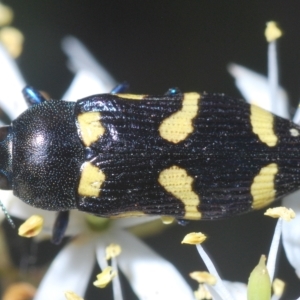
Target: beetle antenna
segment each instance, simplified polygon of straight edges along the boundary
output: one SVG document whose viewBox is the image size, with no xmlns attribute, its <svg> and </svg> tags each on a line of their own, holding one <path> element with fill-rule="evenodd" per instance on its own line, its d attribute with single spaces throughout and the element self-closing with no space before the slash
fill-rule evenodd
<svg viewBox="0 0 300 300">
<path fill-rule="evenodd" d="M 7 220 L 11 226 L 12 228 L 16 228 L 16 227 L 12 219 L 7 210 L 1 201 L 0 202 L 0 206 L 3 212 L 4 213 Z"/>
</svg>

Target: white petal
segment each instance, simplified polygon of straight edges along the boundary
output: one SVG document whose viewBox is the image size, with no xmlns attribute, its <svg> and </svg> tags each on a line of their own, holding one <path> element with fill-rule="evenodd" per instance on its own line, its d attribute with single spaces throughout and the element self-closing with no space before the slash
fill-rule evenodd
<svg viewBox="0 0 300 300">
<path fill-rule="evenodd" d="M 279 218 L 276 225 L 272 241 L 270 248 L 269 255 L 268 253 L 267 267 L 270 278 L 270 281 L 273 282 L 275 271 L 276 264 L 278 253 L 280 242 L 281 238 L 282 230 L 283 223 L 287 223 L 288 222 L 284 222 L 282 218 Z"/>
<path fill-rule="evenodd" d="M 44 210 L 33 207 L 25 203 L 18 198 L 13 195 L 11 191 L 0 191 L 0 198 L 7 209 L 10 215 L 17 218 L 25 220 L 32 215 L 36 214 L 41 216 L 44 218 L 43 235 L 35 237 L 38 239 L 42 239 L 46 236 L 51 237 L 52 233 L 53 226 L 58 212 Z M 85 213 L 75 210 L 70 211 L 69 223 L 66 232 L 65 236 L 74 236 L 78 234 L 88 230 L 87 224 L 85 218 Z M 0 213 L 0 220 L 4 219 L 4 214 Z"/>
<path fill-rule="evenodd" d="M 96 246 L 96 254 L 98 263 L 102 271 L 103 270 L 108 266 L 108 264 L 106 258 L 106 247 L 110 244 L 109 239 L 104 238 L 106 237 L 111 233 L 106 233 L 103 239 L 102 235 L 99 239 L 99 234 L 97 238 L 96 236 L 97 241 Z M 122 288 L 120 282 L 120 278 L 121 277 L 117 276 L 113 278 L 112 283 L 113 295 L 113 299 L 123 300 L 122 292 Z M 111 266 L 114 271 L 118 271 L 117 257 L 113 257 L 111 261 Z M 113 230 L 111 232 L 113 235 Z"/>
<path fill-rule="evenodd" d="M 209 273 L 214 276 L 217 280 L 216 284 L 208 290 L 213 293 L 213 294 L 216 299 L 219 294 L 223 300 L 228 300 L 232 298 L 229 291 L 227 289 L 219 275 L 216 268 L 213 263 L 209 256 L 204 249 L 201 244 L 197 244 L 196 247 L 198 252 L 201 257 L 207 268 Z"/>
<path fill-rule="evenodd" d="M 284 198 L 283 205 L 288 208 L 292 208 L 296 214 L 296 218 L 289 222 L 283 222 L 282 234 L 283 240 L 283 245 L 288 259 L 290 263 L 295 269 L 297 275 L 300 279 L 300 200 L 299 202 L 300 196 L 300 191 L 298 191 Z"/>
<path fill-rule="evenodd" d="M 245 283 L 237 282 L 232 282 L 224 280 L 223 279 L 223 283 L 226 287 L 229 292 L 230 290 L 230 294 L 234 300 L 247 300 L 247 286 Z"/>
<path fill-rule="evenodd" d="M 65 100 L 72 101 L 76 101 L 80 99 L 88 96 L 97 94 L 110 92 L 110 90 L 108 90 L 106 85 L 94 74 L 89 71 L 85 70 L 81 70 L 76 73 L 76 74 L 70 86 L 62 98 Z"/>
<path fill-rule="evenodd" d="M 28 108 L 23 98 L 21 91 L 25 87 L 25 82 L 21 75 L 19 70 L 14 60 L 8 55 L 6 51 L 0 43 L 0 81 L 1 85 L 0 92 L 0 105 L 4 110 L 10 117 L 11 119 L 15 119 L 19 115 Z"/>
<path fill-rule="evenodd" d="M 73 236 L 83 232 L 89 231 L 86 220 L 85 213 L 77 210 L 71 210 L 70 213 L 70 215 L 68 227 L 66 232 L 66 236 Z"/>
<path fill-rule="evenodd" d="M 122 253 L 118 257 L 119 267 L 128 279 L 132 287 L 139 299 L 144 300 L 166 300 L 164 299 L 183 300 L 194 299 L 193 293 L 187 284 L 184 279 L 172 264 L 161 257 L 134 236 L 125 231 L 120 230 L 114 234 L 114 238 L 113 241 L 119 244 L 122 249 Z"/>
<path fill-rule="evenodd" d="M 206 285 L 205 286 L 210 293 L 213 299 L 214 300 L 224 300 L 223 298 L 218 292 L 215 288 L 214 286 Z"/>
<path fill-rule="evenodd" d="M 24 220 L 28 218 L 33 215 L 39 215 L 43 217 L 44 221 L 43 230 L 42 229 L 42 234 L 36 237 L 38 239 L 44 239 L 46 236 L 49 237 L 52 235 L 52 229 L 54 222 L 56 214 L 55 212 L 42 210 L 37 208 L 35 208 L 25 203 L 18 198 L 13 195 L 12 196 L 12 193 L 5 198 L 7 200 L 3 203 L 6 203 L 6 207 L 10 215 L 17 218 Z"/>
<path fill-rule="evenodd" d="M 54 215 L 51 217 L 54 213 L 49 211 L 45 211 L 37 208 L 35 208 L 25 203 L 18 198 L 12 195 L 11 200 L 7 208 L 8 208 L 9 213 L 13 216 L 20 219 L 26 219 L 32 215 L 35 214 L 41 215 L 45 220 L 46 221 L 52 218 L 54 219 Z"/>
<path fill-rule="evenodd" d="M 236 81 L 236 85 L 247 102 L 257 105 L 275 114 L 284 118 L 289 118 L 288 105 L 288 98 L 287 94 L 283 88 L 279 87 L 277 95 L 277 102 L 273 105 L 272 105 L 270 96 L 270 92 L 268 79 L 264 76 L 248 69 L 242 66 L 235 64 L 230 64 L 228 68 L 229 73 L 234 77 Z"/>
<path fill-rule="evenodd" d="M 300 123 L 300 103 L 298 103 L 298 106 L 295 113 L 293 118 L 293 122 L 299 125 Z"/>
<path fill-rule="evenodd" d="M 71 36 L 67 36 L 69 37 L 64 38 L 62 42 L 62 48 L 65 53 L 69 58 L 69 66 L 71 70 L 75 73 L 84 70 L 94 74 L 105 88 L 105 90 L 99 92 L 108 92 L 113 89 L 116 85 L 115 81 L 112 77 L 106 70 L 105 68 L 101 66 L 89 51 L 79 40 Z"/>
<path fill-rule="evenodd" d="M 89 231 L 86 220 L 85 221 L 84 213 L 75 210 L 71 210 L 70 213 L 68 225 L 65 234 L 66 238 L 68 236 L 74 237 L 85 232 L 89 232 Z M 57 214 L 57 212 L 43 211 L 39 210 L 40 216 L 41 214 L 44 218 L 44 224 L 42 232 L 37 236 L 34 238 L 38 241 L 51 238 L 53 233 L 53 229 L 55 221 Z"/>
<path fill-rule="evenodd" d="M 223 284 L 230 293 L 230 299 L 235 300 L 247 300 L 247 285 L 243 283 L 237 282 L 232 282 L 224 280 L 222 280 L 222 282 Z M 224 300 L 224 295 L 220 295 L 215 287 L 216 286 L 210 286 L 206 285 L 207 290 L 208 289 L 212 296 L 214 300 Z"/>
<path fill-rule="evenodd" d="M 34 300 L 43 300 L 48 299 L 65 300 L 64 292 L 70 290 L 83 297 L 90 280 L 90 276 L 95 262 L 94 241 L 88 242 L 83 242 L 78 240 L 74 240 L 69 244 L 59 253 L 50 266 L 39 287 Z"/>
<path fill-rule="evenodd" d="M 96 256 L 99 267 L 100 265 L 101 270 L 104 270 L 108 265 L 106 258 L 106 248 L 110 243 L 110 239 L 107 239 L 109 232 L 107 234 L 101 235 L 98 236 L 98 240 L 96 243 Z M 116 241 L 115 242 L 116 244 Z"/>
<path fill-rule="evenodd" d="M 21 200 L 13 195 L 12 191 L 4 191 L 0 190 L 0 199 L 3 204 L 6 208 L 9 214 L 14 217 L 24 220 L 35 214 L 42 215 L 45 221 L 45 226 L 47 227 L 48 226 L 50 217 L 53 213 L 48 211 L 44 211 L 30 206 L 21 201 Z M 5 217 L 4 214 L 0 212 L 0 218 L 1 222 Z M 54 220 L 54 216 L 52 219 Z"/>
<path fill-rule="evenodd" d="M 225 287 L 230 293 L 230 299 L 235 300 L 247 300 L 247 286 L 245 283 L 239 282 L 233 282 L 225 280 L 222 280 L 222 283 Z M 211 294 L 214 300 L 225 300 L 224 295 L 222 295 L 218 289 L 214 286 L 205 285 Z"/>
</svg>

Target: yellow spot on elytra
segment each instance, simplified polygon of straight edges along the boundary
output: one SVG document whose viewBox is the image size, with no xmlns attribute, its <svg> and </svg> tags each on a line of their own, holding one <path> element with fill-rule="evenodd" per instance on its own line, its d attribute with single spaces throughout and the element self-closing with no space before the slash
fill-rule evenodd
<svg viewBox="0 0 300 300">
<path fill-rule="evenodd" d="M 117 274 L 117 272 L 113 270 L 113 268 L 109 266 L 105 268 L 101 273 L 97 275 L 97 280 L 93 282 L 93 285 L 99 288 L 105 288 L 112 280 Z"/>
<path fill-rule="evenodd" d="M 142 100 L 148 95 L 144 95 L 128 94 L 116 94 L 116 96 L 119 96 L 117 97 L 131 100 Z"/>
<path fill-rule="evenodd" d="M 200 97 L 202 97 L 197 93 L 185 93 L 182 103 L 182 108 L 178 111 L 174 113 L 170 116 L 163 120 L 159 128 L 160 136 L 164 139 L 168 141 L 176 144 L 182 141 L 187 138 L 189 134 L 190 134 L 195 130 L 192 123 L 193 119 L 197 116 L 199 108 Z"/>
<path fill-rule="evenodd" d="M 146 214 L 144 212 L 140 211 L 126 211 L 128 212 L 124 212 L 114 215 L 110 216 L 111 219 L 123 218 L 132 217 L 136 217 L 145 216 Z"/>
<path fill-rule="evenodd" d="M 294 128 L 292 128 L 289 130 L 291 135 L 294 137 L 298 137 L 300 134 L 298 130 Z"/>
<path fill-rule="evenodd" d="M 100 189 L 102 185 L 105 180 L 105 175 L 100 169 L 89 162 L 85 162 L 82 166 L 82 168 L 80 180 L 78 189 L 78 193 L 80 196 L 89 197 L 98 197 L 100 193 Z"/>
<path fill-rule="evenodd" d="M 274 116 L 269 112 L 264 110 L 257 106 L 253 105 L 250 106 L 251 114 L 250 118 L 252 127 L 254 133 L 257 134 L 260 140 L 265 143 L 270 147 L 275 146 L 278 140 L 273 128 L 274 124 Z"/>
<path fill-rule="evenodd" d="M 293 209 L 289 208 L 289 209 L 285 207 L 275 207 L 273 208 L 269 208 L 264 214 L 264 215 L 269 216 L 273 218 L 281 218 L 286 221 L 290 221 L 296 217 L 296 215 Z"/>
<path fill-rule="evenodd" d="M 200 232 L 193 232 L 188 234 L 187 234 L 181 242 L 181 244 L 190 244 L 195 245 L 203 243 L 207 238 L 208 237 L 204 234 Z"/>
<path fill-rule="evenodd" d="M 87 112 L 85 113 L 79 114 L 78 118 L 78 122 L 83 142 L 86 147 L 88 147 L 93 143 L 95 142 L 104 134 L 105 130 L 100 121 L 102 115 L 98 112 Z"/>
<path fill-rule="evenodd" d="M 187 174 L 186 170 L 181 168 L 177 166 L 171 166 L 171 167 L 162 171 L 159 175 L 158 181 L 164 188 L 164 189 L 170 193 L 178 199 L 182 201 L 185 207 L 185 213 L 184 218 L 186 219 L 197 220 L 201 218 L 201 214 L 198 210 L 198 206 L 200 205 L 200 200 L 198 195 L 194 192 L 192 188 L 192 184 L 195 179 Z"/>
<path fill-rule="evenodd" d="M 257 176 L 255 176 L 254 180 L 251 186 L 251 194 L 253 198 L 253 202 L 252 207 L 254 209 L 260 209 L 268 205 L 272 202 L 274 201 L 275 196 L 276 192 L 275 187 L 275 175 L 276 175 L 278 171 L 278 167 L 276 163 L 272 163 L 262 168 Z"/>
<path fill-rule="evenodd" d="M 33 215 L 27 219 L 19 228 L 18 233 L 20 236 L 30 238 L 38 235 L 41 231 L 43 227 L 44 221 L 44 220 L 41 216 L 37 215 Z"/>
<path fill-rule="evenodd" d="M 267 22 L 267 25 L 265 31 L 265 35 L 267 42 L 271 42 L 274 41 L 282 36 L 282 32 L 277 25 L 277 23 L 273 21 L 269 21 L 271 22 Z"/>
</svg>

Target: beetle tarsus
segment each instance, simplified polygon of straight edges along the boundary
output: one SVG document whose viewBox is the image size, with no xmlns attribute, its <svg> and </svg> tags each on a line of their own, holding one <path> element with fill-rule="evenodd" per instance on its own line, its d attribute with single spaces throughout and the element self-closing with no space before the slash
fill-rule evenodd
<svg viewBox="0 0 300 300">
<path fill-rule="evenodd" d="M 125 81 L 122 83 L 117 85 L 111 92 L 111 94 L 115 94 L 126 93 L 129 89 L 129 83 Z"/>
<path fill-rule="evenodd" d="M 185 226 L 189 224 L 189 221 L 182 219 L 177 219 L 177 223 L 182 226 Z"/>
<path fill-rule="evenodd" d="M 60 244 L 63 238 L 64 238 L 65 232 L 67 228 L 69 219 L 69 211 L 60 211 L 57 216 L 55 222 L 53 229 L 52 239 L 51 242 L 56 245 Z"/>
<path fill-rule="evenodd" d="M 23 95 L 28 106 L 29 107 L 34 105 L 39 104 L 45 101 L 46 101 L 46 99 L 39 91 L 34 88 L 30 86 L 26 86 L 22 91 Z"/>
<path fill-rule="evenodd" d="M 180 94 L 182 93 L 180 89 L 176 87 L 172 88 L 169 88 L 167 92 L 166 91 L 165 95 L 171 95 L 169 96 Z"/>
</svg>

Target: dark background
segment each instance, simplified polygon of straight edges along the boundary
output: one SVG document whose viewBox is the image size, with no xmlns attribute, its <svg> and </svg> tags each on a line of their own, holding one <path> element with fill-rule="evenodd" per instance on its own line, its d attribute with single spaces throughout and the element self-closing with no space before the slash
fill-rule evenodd
<svg viewBox="0 0 300 300">
<path fill-rule="evenodd" d="M 194 91 L 221 92 L 234 96 L 241 97 L 226 69 L 228 62 L 236 62 L 266 75 L 267 67 L 267 44 L 264 37 L 265 22 L 272 20 L 278 21 L 285 34 L 279 42 L 280 82 L 287 90 L 292 101 L 292 107 L 296 107 L 299 96 L 300 68 L 299 5 L 299 1 L 242 1 L 164 0 L 156 1 L 120 0 L 94 1 L 32 0 L 8 0 L 3 2 L 14 9 L 15 17 L 13 25 L 21 30 L 25 36 L 24 52 L 17 62 L 27 82 L 39 89 L 47 91 L 55 98 L 59 98 L 67 88 L 73 76 L 66 67 L 66 58 L 60 48 L 60 42 L 63 37 L 70 34 L 79 38 L 118 81 L 127 80 L 130 84 L 132 93 L 163 93 L 170 87 L 178 86 L 183 91 Z M 145 240 L 158 252 L 176 265 L 195 290 L 197 284 L 188 278 L 188 273 L 197 269 L 204 269 L 194 247 L 183 246 L 179 243 L 185 234 L 192 231 L 201 231 L 208 234 L 209 238 L 205 245 L 218 267 L 223 278 L 233 281 L 247 281 L 250 272 L 257 262 L 261 254 L 268 254 L 275 221 L 263 216 L 263 212 L 258 212 L 227 220 L 214 222 L 191 222 L 186 228 L 177 225 L 159 235 Z M 300 285 L 282 250 L 276 275 L 287 282 L 287 291 L 284 298 L 294 299 L 300 295 Z M 92 299 L 90 292 L 85 299 Z M 103 292 L 97 290 L 99 297 Z"/>
</svg>

